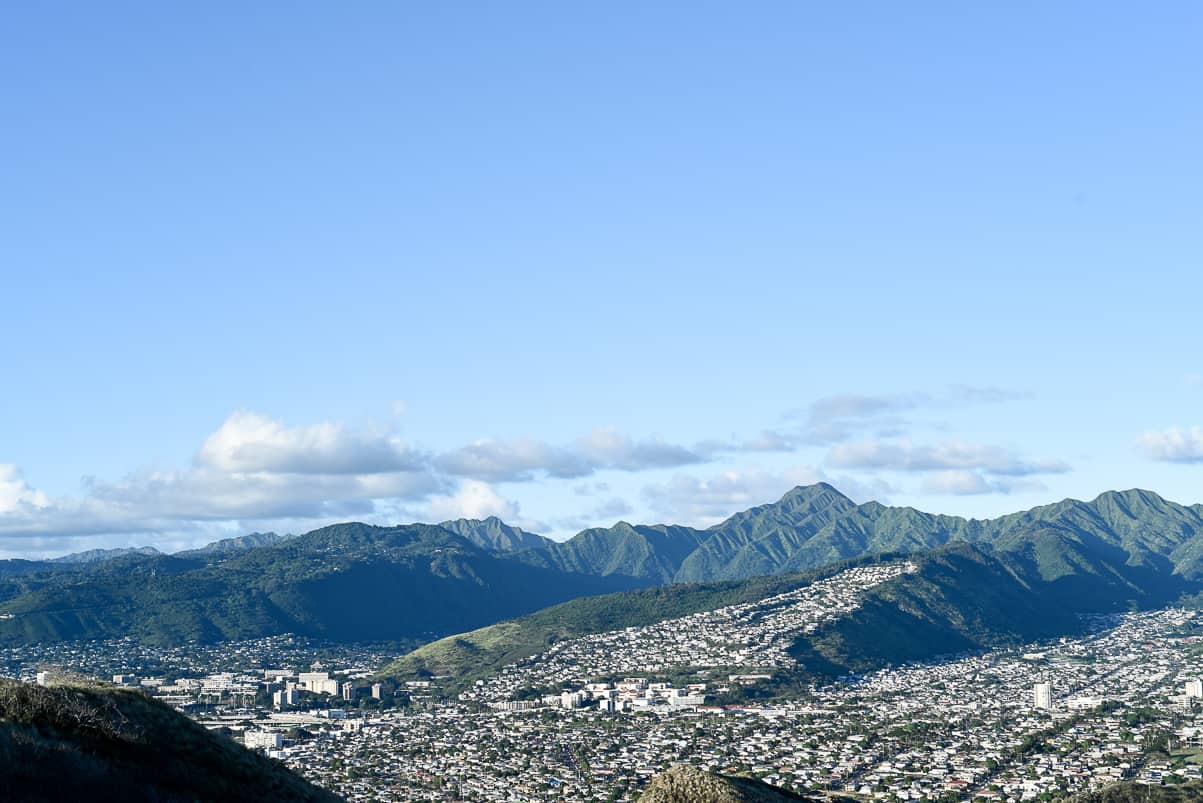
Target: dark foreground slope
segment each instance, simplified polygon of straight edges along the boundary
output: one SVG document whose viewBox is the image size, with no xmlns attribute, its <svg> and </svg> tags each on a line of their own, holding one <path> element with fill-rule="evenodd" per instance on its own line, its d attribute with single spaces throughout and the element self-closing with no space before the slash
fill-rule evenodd
<svg viewBox="0 0 1203 803">
<path fill-rule="evenodd" d="M 711 773 L 682 763 L 671 768 L 653 778 L 639 799 L 639 803 L 784 803 L 788 801 L 838 801 L 847 799 L 803 795 L 772 786 L 752 778 Z"/>
<path fill-rule="evenodd" d="M 0 801 L 155 801 L 161 803 L 192 801 L 306 801 L 335 803 L 340 799 L 308 783 L 277 762 L 247 750 L 223 736 L 217 735 L 164 705 L 134 691 L 64 686 L 48 688 L 0 680 Z"/>
</svg>

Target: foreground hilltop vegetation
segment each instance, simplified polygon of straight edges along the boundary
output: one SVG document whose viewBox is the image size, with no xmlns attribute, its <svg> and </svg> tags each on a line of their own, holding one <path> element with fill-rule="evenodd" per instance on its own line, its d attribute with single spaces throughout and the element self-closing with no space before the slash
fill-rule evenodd
<svg viewBox="0 0 1203 803">
<path fill-rule="evenodd" d="M 639 798 L 639 803 L 785 803 L 789 801 L 808 801 L 815 803 L 826 801 L 833 803 L 852 803 L 850 798 L 810 796 L 773 786 L 753 778 L 708 772 L 686 764 L 679 764 L 654 777 Z"/>
<path fill-rule="evenodd" d="M 0 801 L 96 801 L 100 803 L 229 801 L 337 803 L 340 799 L 293 774 L 281 764 L 246 749 L 227 738 L 213 733 L 181 714 L 137 691 L 81 686 L 40 687 L 0 679 Z"/>
</svg>

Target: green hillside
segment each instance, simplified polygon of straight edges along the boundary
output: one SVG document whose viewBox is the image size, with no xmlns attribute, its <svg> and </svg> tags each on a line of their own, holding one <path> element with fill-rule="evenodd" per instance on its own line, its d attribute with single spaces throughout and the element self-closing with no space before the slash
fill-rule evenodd
<svg viewBox="0 0 1203 803">
<path fill-rule="evenodd" d="M 706 532 L 686 527 L 665 525 L 645 526 L 620 522 L 610 528 L 597 528 L 586 530 L 563 543 L 550 543 L 545 549 L 524 553 L 519 557 L 533 564 L 569 572 L 602 576 L 619 576 L 632 578 L 643 584 L 660 584 L 672 582 L 682 563 L 696 550 L 706 537 Z"/>
<path fill-rule="evenodd" d="M 166 556 L 108 562 L 92 570 L 57 576 L 0 605 L 11 618 L 0 619 L 0 644 L 129 636 L 151 643 L 240 639 L 289 632 L 346 641 L 426 640 L 535 610 L 575 596 L 632 587 L 631 580 L 573 575 L 493 555 L 438 527 L 419 525 L 389 528 L 344 523 L 261 548 L 245 550 L 212 561 Z"/>
<path fill-rule="evenodd" d="M 669 525 L 648 526 L 625 523 L 587 530 L 560 544 L 492 519 L 391 527 L 342 523 L 287 540 L 260 533 L 177 555 L 126 554 L 90 564 L 10 561 L 0 565 L 0 643 L 128 636 L 159 643 L 246 638 L 288 632 L 346 641 L 429 640 L 522 615 L 573 598 L 657 585 L 736 581 L 763 575 L 789 575 L 867 555 L 924 552 L 952 544 L 972 544 L 1005 561 L 1015 574 L 1073 610 L 1111 610 L 1125 606 L 1143 607 L 1203 589 L 1203 507 L 1177 505 L 1147 491 L 1108 492 L 1089 502 L 1068 500 L 989 520 L 971 520 L 875 503 L 856 504 L 824 483 L 792 489 L 779 501 L 739 513 L 707 530 Z"/>
<path fill-rule="evenodd" d="M 1087 539 L 1049 527 L 1026 536 L 1012 535 L 1005 550 L 959 542 L 909 556 L 918 568 L 869 590 L 860 609 L 824 625 L 790 649 L 805 673 L 824 676 L 866 671 L 897 663 L 1072 634 L 1080 631 L 1078 613 L 1120 611 L 1169 603 L 1196 585 L 1180 577 L 1125 563 L 1122 549 L 1106 553 Z M 501 667 L 537 653 L 563 639 L 656 622 L 737 603 L 754 601 L 792 590 L 860 563 L 900 559 L 902 552 L 843 561 L 803 573 L 759 576 L 748 580 L 698 584 L 679 584 L 570 601 L 536 613 L 427 644 L 387 666 L 380 674 L 396 679 L 449 675 L 452 690 L 494 673 Z"/>
<path fill-rule="evenodd" d="M 878 558 L 866 558 L 800 574 L 757 577 L 742 581 L 664 586 L 572 600 L 517 619 L 506 621 L 450 637 L 422 646 L 385 667 L 379 675 L 399 680 L 448 675 L 454 678 L 453 686 L 462 686 L 489 675 L 506 664 L 531 656 L 564 639 L 628 627 L 639 626 L 725 606 L 754 601 L 796 589 L 855 565 L 872 562 Z"/>
<path fill-rule="evenodd" d="M 914 557 L 919 571 L 901 576 L 870 590 L 862 606 L 848 615 L 824 625 L 791 651 L 805 668 L 821 674 L 841 674 L 851 671 L 863 672 L 898 663 L 1076 633 L 1081 628 L 1075 613 L 1084 609 L 1070 604 L 1038 577 L 1030 576 L 1008 556 L 996 556 L 969 544 L 954 544 Z M 1121 603 L 1115 598 L 1108 607 Z"/>
<path fill-rule="evenodd" d="M 873 501 L 858 505 L 825 482 L 793 489 L 776 502 L 745 510 L 706 530 L 667 525 L 645 526 L 620 522 L 612 527 L 585 530 L 563 543 L 548 542 L 517 557 L 534 565 L 599 576 L 626 576 L 650 583 L 695 582 L 741 579 L 757 575 L 796 572 L 867 554 L 922 551 L 958 541 L 1005 548 L 1038 530 L 1056 530 L 1104 552 L 1109 559 L 1122 552 L 1124 561 L 1193 579 L 1203 577 L 1203 506 L 1181 506 L 1144 490 L 1104 493 L 1091 502 L 1068 500 L 985 521 L 927 513 L 907 507 L 890 507 Z"/>
<path fill-rule="evenodd" d="M 1003 547 L 1033 531 L 1052 526 L 1102 548 L 1122 550 L 1127 561 L 1175 571 L 1189 578 L 1203 577 L 1203 509 L 1174 504 L 1149 491 L 1106 492 L 1090 502 L 1069 500 L 990 520 L 975 520 L 926 513 L 910 508 L 887 507 L 873 501 L 857 506 L 829 485 L 821 484 L 794 489 L 777 503 L 741 513 L 713 527 L 696 552 L 683 561 L 673 580 L 682 581 L 737 578 L 748 574 L 795 571 L 862 554 L 892 551 L 920 551 L 958 540 Z"/>
</svg>

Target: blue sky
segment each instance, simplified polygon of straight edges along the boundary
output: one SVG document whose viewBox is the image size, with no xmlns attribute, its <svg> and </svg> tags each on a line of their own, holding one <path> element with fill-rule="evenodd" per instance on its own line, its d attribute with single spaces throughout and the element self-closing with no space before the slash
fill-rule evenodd
<svg viewBox="0 0 1203 803">
<path fill-rule="evenodd" d="M 156 4 L 42 4 L 4 10 L 0 25 L 0 268 L 4 381 L 0 399 L 0 556 L 32 556 L 102 546 L 152 543 L 170 549 L 257 529 L 302 530 L 335 520 L 406 521 L 495 514 L 556 537 L 619 519 L 707 524 L 805 482 L 827 479 L 853 496 L 978 517 L 1138 485 L 1183 502 L 1203 502 L 1203 284 L 1202 11 L 1197 4 L 1056 3 L 460 4 Z"/>
</svg>

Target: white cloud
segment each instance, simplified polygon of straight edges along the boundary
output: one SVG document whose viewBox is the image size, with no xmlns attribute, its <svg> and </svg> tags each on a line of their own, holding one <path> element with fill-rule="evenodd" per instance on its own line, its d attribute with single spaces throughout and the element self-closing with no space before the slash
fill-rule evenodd
<svg viewBox="0 0 1203 803">
<path fill-rule="evenodd" d="M 592 511 L 592 516 L 597 519 L 617 518 L 628 515 L 633 512 L 632 506 L 622 498 L 616 497 L 610 497 L 599 502 Z"/>
<path fill-rule="evenodd" d="M 14 466 L 0 466 L 0 534 L 23 544 L 61 542 L 100 535 L 110 542 L 142 535 L 158 543 L 191 542 L 218 527 L 258 528 L 262 522 L 291 522 L 302 528 L 350 518 L 379 522 L 390 516 L 422 514 L 424 503 L 433 517 L 498 515 L 525 526 L 543 526 L 519 517 L 517 505 L 498 496 L 487 480 L 531 480 L 541 474 L 558 478 L 587 476 L 603 469 L 632 472 L 709 460 L 688 449 L 656 439 L 634 439 L 611 428 L 600 428 L 562 447 L 531 440 L 481 441 L 434 458 L 406 447 L 392 432 L 351 429 L 333 422 L 294 426 L 254 411 L 236 411 L 204 439 L 190 468 L 136 472 L 116 481 L 88 478 L 77 496 L 54 498 L 28 487 Z M 623 500 L 612 498 L 596 504 L 595 516 L 620 515 L 631 510 Z M 604 484 L 594 483 L 598 493 L 605 491 Z"/>
<path fill-rule="evenodd" d="M 1139 447 L 1151 459 L 1168 462 L 1191 463 L 1203 462 L 1203 427 L 1193 426 L 1189 428 L 1176 427 L 1160 431 L 1149 431 L 1144 433 L 1139 440 Z"/>
<path fill-rule="evenodd" d="M 46 494 L 30 487 L 26 482 L 16 466 L 9 464 L 0 464 L 0 514 L 12 513 L 24 510 L 43 509 L 50 505 L 50 499 Z"/>
<path fill-rule="evenodd" d="M 603 471 L 636 472 L 703 465 L 748 452 L 790 452 L 811 443 L 828 443 L 827 466 L 859 470 L 856 477 L 827 477 L 821 469 L 805 466 L 783 471 L 737 470 L 702 479 L 681 475 L 645 489 L 644 498 L 665 521 L 713 522 L 747 507 L 776 498 L 793 486 L 827 479 L 860 502 L 894 490 L 870 471 L 963 472 L 930 480 L 931 487 L 953 492 L 978 492 L 971 473 L 997 493 L 1021 487 L 1021 477 L 1068 470 L 1060 461 L 1030 461 L 1002 448 L 953 442 L 924 447 L 886 434 L 908 425 L 898 414 L 915 409 L 1004 401 L 1018 396 L 998 389 L 959 387 L 942 394 L 842 395 L 819 399 L 795 421 L 752 437 L 703 441 L 688 447 L 656 437 L 635 438 L 612 427 L 599 427 L 576 439 L 557 444 L 535 439 L 486 439 L 433 454 L 409 447 L 386 425 L 378 429 L 355 428 L 332 422 L 292 425 L 255 411 L 235 411 L 204 439 L 190 466 L 177 470 L 136 472 L 118 480 L 87 480 L 80 495 L 55 499 L 29 486 L 14 466 L 0 465 L 0 534 L 28 543 L 104 535 L 110 543 L 148 533 L 156 544 L 186 541 L 217 528 L 256 529 L 268 522 L 288 522 L 296 531 L 337 520 L 396 521 L 401 517 L 499 516 L 517 521 L 518 505 L 500 495 L 490 483 L 587 478 Z M 582 501 L 580 518 L 600 522 L 631 514 L 631 506 L 598 481 L 577 482 L 574 492 L 594 499 Z M 1158 446 L 1165 459 L 1192 460 L 1181 447 Z M 392 408 L 395 417 L 406 413 L 402 402 Z"/>
<path fill-rule="evenodd" d="M 904 423 L 898 414 L 915 408 L 930 401 L 929 395 L 916 393 L 874 396 L 851 394 L 836 395 L 818 399 L 807 409 L 805 429 L 802 439 L 811 444 L 829 444 L 843 441 L 868 428 L 878 428 L 885 426 L 897 429 Z"/>
<path fill-rule="evenodd" d="M 232 474 L 204 468 L 179 471 L 137 473 L 114 483 L 89 480 L 78 498 L 43 499 L 44 505 L 0 512 L 0 535 L 32 537 L 145 533 L 165 534 L 195 530 L 201 525 L 231 521 L 256 522 L 271 519 L 322 521 L 372 517 L 377 511 L 376 499 L 423 499 L 444 486 L 433 476 L 418 472 L 363 476 L 274 474 L 265 472 Z"/>
<path fill-rule="evenodd" d="M 895 441 L 867 440 L 836 445 L 827 453 L 826 462 L 837 467 L 915 472 L 938 471 L 960 469 L 974 469 L 1005 476 L 1026 476 L 1036 474 L 1065 473 L 1070 467 L 1060 460 L 1024 460 L 1009 450 L 995 446 L 952 441 L 929 445 L 919 445 L 904 439 Z"/>
<path fill-rule="evenodd" d="M 636 441 L 610 427 L 599 427 L 577 443 L 579 450 L 599 467 L 630 471 L 675 467 L 703 462 L 707 459 L 687 448 L 668 443 L 656 438 Z"/>
<path fill-rule="evenodd" d="M 992 493 L 996 490 L 978 471 L 966 470 L 947 470 L 933 473 L 924 479 L 921 487 L 924 492 L 930 493 L 964 495 L 983 494 Z"/>
<path fill-rule="evenodd" d="M 496 516 L 509 522 L 515 521 L 519 516 L 518 504 L 502 498 L 488 483 L 475 480 L 469 480 L 462 483 L 454 494 L 436 496 L 431 499 L 427 508 L 426 518 L 430 521 L 439 522 L 463 518 L 472 519 L 481 519 Z"/>
<path fill-rule="evenodd" d="M 536 471 L 542 471 L 553 477 L 560 478 L 582 477 L 591 474 L 594 468 L 586 463 L 580 455 L 531 439 L 500 440 L 483 439 L 436 456 L 435 465 L 441 470 L 451 475 L 496 481 L 530 481 Z"/>
<path fill-rule="evenodd" d="M 706 462 L 709 458 L 693 450 L 656 439 L 635 440 L 611 427 L 596 428 L 587 435 L 568 445 L 558 446 L 531 439 L 498 440 L 484 439 L 437 456 L 433 462 L 440 470 L 453 475 L 491 481 L 530 481 L 540 472 L 555 478 L 565 479 L 586 477 L 600 470 L 615 470 L 632 472 Z"/>
<path fill-rule="evenodd" d="M 954 385 L 937 394 L 922 392 L 872 395 L 860 394 L 841 394 L 820 398 L 802 410 L 787 414 L 787 418 L 803 419 L 804 428 L 796 437 L 801 442 L 819 445 L 836 444 L 865 433 L 875 433 L 878 437 L 900 435 L 908 429 L 910 423 L 902 415 L 922 409 L 942 410 L 1026 399 L 1031 395 L 1000 388 L 963 385 Z"/>
<path fill-rule="evenodd" d="M 252 411 L 237 411 L 229 416 L 206 440 L 196 457 L 199 464 L 230 472 L 268 472 L 310 474 L 365 474 L 411 470 L 419 466 L 422 460 L 390 435 L 351 431 L 338 424 L 326 423 L 288 428 L 278 421 Z"/>
<path fill-rule="evenodd" d="M 632 506 L 623 499 L 618 497 L 610 497 L 598 501 L 592 508 L 579 515 L 558 518 L 550 522 L 553 531 L 565 534 L 572 534 L 592 527 L 603 526 L 610 526 L 633 512 Z"/>
<path fill-rule="evenodd" d="M 156 542 L 195 541 L 194 536 L 238 523 L 248 530 L 270 521 L 290 521 L 315 526 L 335 520 L 376 519 L 399 503 L 420 501 L 448 487 L 448 481 L 431 471 L 415 455 L 386 434 L 354 432 L 332 423 L 291 428 L 258 413 L 236 412 L 205 440 L 192 467 L 178 470 L 136 472 L 114 482 L 86 477 L 80 495 L 54 498 L 28 488 L 14 467 L 0 467 L 0 535 L 29 544 L 104 535 L 109 542 L 135 535 L 153 535 Z"/>
<path fill-rule="evenodd" d="M 975 470 L 946 470 L 932 473 L 924 477 L 921 488 L 923 492 L 934 494 L 969 495 L 1026 492 L 1047 490 L 1046 486 L 1037 480 L 1006 477 L 987 477 Z"/>
</svg>

